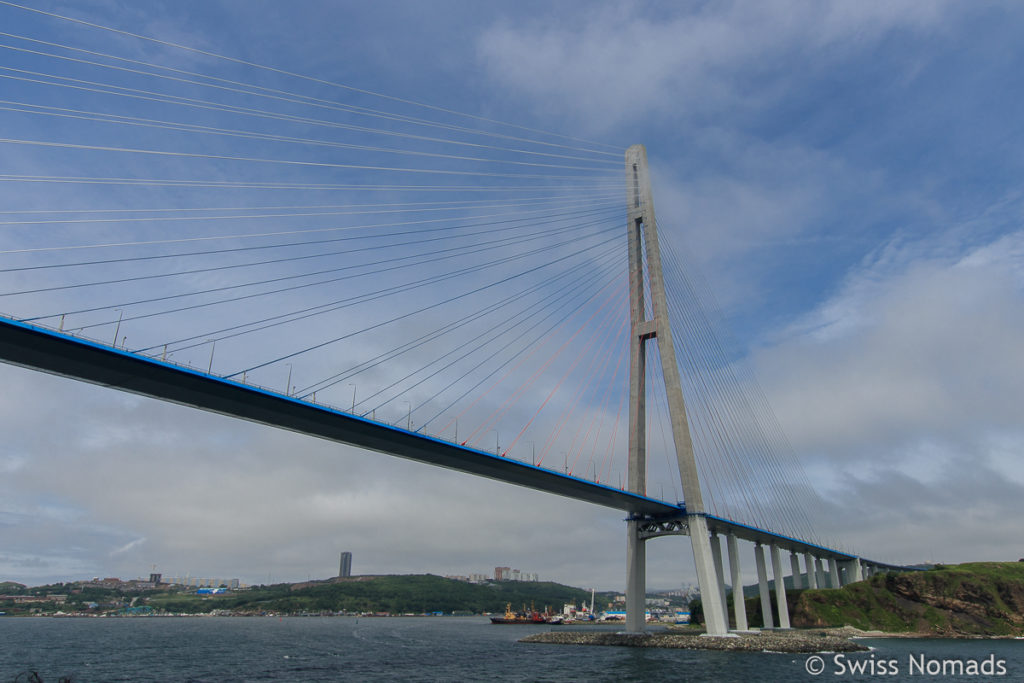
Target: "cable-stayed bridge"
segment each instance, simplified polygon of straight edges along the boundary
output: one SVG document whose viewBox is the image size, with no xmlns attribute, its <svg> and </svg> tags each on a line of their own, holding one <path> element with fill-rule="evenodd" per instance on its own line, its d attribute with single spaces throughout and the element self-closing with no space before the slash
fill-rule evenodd
<svg viewBox="0 0 1024 683">
<path fill-rule="evenodd" d="M 7 362 L 620 509 L 627 515 L 627 630 L 643 630 L 646 540 L 663 535 L 690 536 L 710 634 L 729 631 L 724 584 L 741 585 L 738 540 L 753 542 L 767 625 L 788 626 L 784 574 L 800 586 L 837 586 L 891 566 L 861 558 L 818 539 L 813 523 L 816 496 L 738 352 L 721 332 L 713 297 L 657 223 L 645 151 L 570 137 L 343 85 L 327 75 L 308 76 L 7 3 L 1 11 L 18 19 L 0 43 L 4 159 L 0 265 L 0 357 Z M 776 580 L 777 622 L 769 606 L 768 563 Z M 749 626 L 740 600 L 732 624 L 741 631 Z"/>
</svg>

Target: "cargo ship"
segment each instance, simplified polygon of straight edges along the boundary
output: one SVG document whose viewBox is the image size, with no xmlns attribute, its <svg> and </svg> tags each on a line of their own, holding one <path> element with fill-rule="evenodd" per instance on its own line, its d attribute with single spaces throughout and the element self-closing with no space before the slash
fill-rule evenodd
<svg viewBox="0 0 1024 683">
<path fill-rule="evenodd" d="M 504 617 L 491 617 L 491 624 L 542 624 L 547 623 L 547 616 L 534 609 L 532 603 L 530 611 L 524 609 L 518 612 L 512 612 L 510 603 L 507 603 Z"/>
</svg>

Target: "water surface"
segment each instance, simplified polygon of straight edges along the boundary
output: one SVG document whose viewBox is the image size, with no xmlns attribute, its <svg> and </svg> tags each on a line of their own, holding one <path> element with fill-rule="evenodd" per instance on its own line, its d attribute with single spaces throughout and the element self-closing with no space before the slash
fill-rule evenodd
<svg viewBox="0 0 1024 683">
<path fill-rule="evenodd" d="M 825 669 L 818 677 L 806 673 L 807 655 L 721 652 L 527 644 L 516 642 L 524 635 L 553 628 L 546 626 L 493 626 L 484 618 L 288 618 L 189 617 L 104 619 L 0 618 L 0 683 L 10 683 L 23 672 L 36 671 L 45 683 L 56 683 L 61 676 L 79 683 L 118 681 L 190 681 L 194 682 L 287 681 L 598 681 L 831 681 L 1024 680 L 1024 641 L 934 640 L 880 639 L 865 641 L 874 651 L 846 655 L 841 672 L 832 655 L 822 655 Z M 980 660 L 992 656 L 1004 662 L 1005 677 L 931 675 L 908 672 L 908 658 L 923 656 L 928 660 Z M 879 674 L 881 660 L 897 662 L 898 675 Z M 851 673 L 849 664 L 859 662 L 864 673 Z"/>
</svg>

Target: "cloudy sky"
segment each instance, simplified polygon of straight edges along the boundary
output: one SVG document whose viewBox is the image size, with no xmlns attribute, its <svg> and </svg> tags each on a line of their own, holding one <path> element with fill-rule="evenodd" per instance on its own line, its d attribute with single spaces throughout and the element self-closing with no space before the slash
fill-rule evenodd
<svg viewBox="0 0 1024 683">
<path fill-rule="evenodd" d="M 618 153 L 637 141 L 648 146 L 660 226 L 705 278 L 809 478 L 824 500 L 823 532 L 858 553 L 892 562 L 994 560 L 1024 557 L 1018 523 L 1024 492 L 1022 408 L 1024 398 L 1024 190 L 1023 10 L 1011 3 L 963 2 L 556 3 L 400 2 L 28 2 L 30 7 L 359 89 L 506 122 L 589 141 L 571 144 Z M 3 365 L 0 398 L 0 578 L 32 583 L 103 576 L 178 575 L 237 577 L 249 583 L 332 576 L 341 550 L 352 550 L 355 573 L 485 573 L 505 564 L 573 585 L 621 590 L 626 575 L 621 513 Z M 0 67 L 40 72 L 23 37 L 118 55 L 283 89 L 280 77 L 9 6 L 0 5 L 1 42 Z M 67 209 L 135 201 L 129 190 L 5 182 L 0 190 L 12 210 L 58 205 Z M 7 142 L 0 144 L 0 175 L 76 175 L 80 155 Z M 649 543 L 649 586 L 670 588 L 694 579 L 688 544 L 672 538 Z M 5 137 L 68 142 L 72 124 L 5 112 Z M 93 104 L 7 79 L 1 99 L 85 110 Z M 315 96 L 450 122 L 438 111 L 325 87 Z M 182 167 L 153 168 L 119 156 L 101 175 L 181 177 Z M 177 188 L 161 188 L 143 206 L 212 202 Z M 152 140 L 122 128 L 117 138 L 73 137 L 79 143 L 154 147 Z M 42 296 L 0 300 L 0 311 L 26 317 L 52 300 Z M 149 238 L 149 223 L 102 225 L 102 239 Z M 257 361 L 278 351 L 269 341 L 260 351 L 238 346 L 239 359 Z M 281 198 L 234 195 L 233 205 L 267 206 Z M 51 244 L 22 224 L 20 247 Z M 89 80 L 84 64 L 47 72 Z M 125 334 L 173 338 L 158 326 Z M 202 346 L 189 361 L 204 364 L 211 349 Z"/>
</svg>

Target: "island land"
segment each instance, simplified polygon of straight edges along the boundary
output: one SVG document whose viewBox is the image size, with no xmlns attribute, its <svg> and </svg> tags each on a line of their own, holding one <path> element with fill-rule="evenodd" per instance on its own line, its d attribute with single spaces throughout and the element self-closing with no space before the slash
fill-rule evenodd
<svg viewBox="0 0 1024 683">
<path fill-rule="evenodd" d="M 924 570 L 881 574 L 836 590 L 786 589 L 793 631 L 755 631 L 736 638 L 702 638 L 700 600 L 689 603 L 692 625 L 662 628 L 647 636 L 626 635 L 607 630 L 552 625 L 551 631 L 528 636 L 528 642 L 706 649 L 747 649 L 795 652 L 863 650 L 852 638 L 890 636 L 963 638 L 1024 637 L 1024 561 L 938 565 Z M 472 583 L 430 575 L 357 576 L 214 592 L 141 582 L 86 581 L 34 587 L 0 581 L 0 614 L 10 617 L 38 615 L 62 617 L 211 615 L 226 616 L 462 615 L 503 613 L 507 604 L 561 612 L 564 604 L 586 605 L 592 592 L 551 582 L 495 581 Z M 595 612 L 616 608 L 621 595 L 605 592 L 594 595 Z M 745 598 L 749 624 L 763 624 L 759 597 Z M 756 594 L 756 587 L 747 587 L 742 594 Z"/>
<path fill-rule="evenodd" d="M 425 574 L 421 575 L 368 575 L 293 583 L 285 583 L 237 588 L 228 587 L 200 588 L 135 580 L 99 579 L 31 587 L 11 582 L 0 582 L 0 614 L 7 617 L 28 616 L 91 617 L 205 615 L 220 616 L 383 616 L 503 614 L 509 604 L 515 610 L 533 607 L 538 610 L 562 611 L 563 605 L 590 605 L 592 597 L 597 611 L 609 609 L 616 597 L 614 593 L 585 590 L 552 582 L 534 581 L 490 581 L 475 583 Z"/>
<path fill-rule="evenodd" d="M 700 601 L 690 604 L 694 622 L 688 627 L 666 629 L 642 636 L 619 633 L 574 631 L 542 633 L 529 636 L 523 641 L 537 643 L 727 650 L 751 650 L 789 652 L 853 651 L 867 649 L 852 639 L 866 637 L 1017 638 L 1024 636 L 1024 561 L 939 565 L 920 571 L 881 574 L 839 589 L 786 590 L 793 629 L 786 631 L 755 631 L 728 638 L 702 638 Z M 763 623 L 759 598 L 745 598 L 750 624 Z"/>
</svg>

